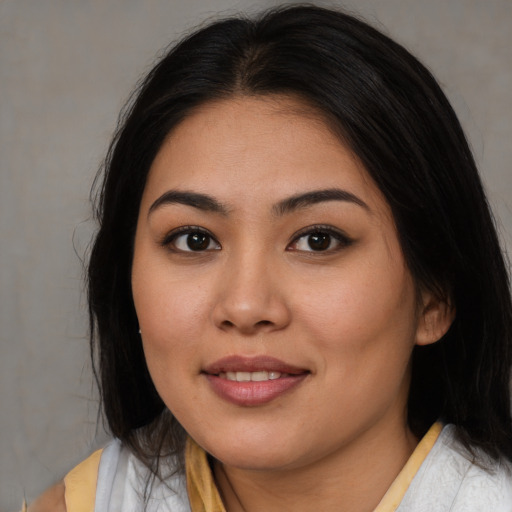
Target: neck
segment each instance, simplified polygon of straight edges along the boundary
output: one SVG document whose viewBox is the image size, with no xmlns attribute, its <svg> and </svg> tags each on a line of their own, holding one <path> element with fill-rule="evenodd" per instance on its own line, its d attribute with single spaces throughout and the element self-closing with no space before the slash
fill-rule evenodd
<svg viewBox="0 0 512 512">
<path fill-rule="evenodd" d="M 369 430 L 355 441 L 321 459 L 293 469 L 253 470 L 230 467 L 217 462 L 215 466 L 215 478 L 224 503 L 228 512 L 252 512 L 264 510 L 268 512 L 291 510 L 298 512 L 314 510 L 332 511 L 349 510 L 353 512 L 370 512 L 374 510 L 414 450 L 417 442 L 405 422 Z"/>
</svg>

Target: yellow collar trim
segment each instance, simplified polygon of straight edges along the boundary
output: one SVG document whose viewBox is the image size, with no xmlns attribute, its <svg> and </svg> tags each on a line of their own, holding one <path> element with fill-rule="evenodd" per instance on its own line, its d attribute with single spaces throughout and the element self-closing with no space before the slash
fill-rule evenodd
<svg viewBox="0 0 512 512">
<path fill-rule="evenodd" d="M 65 489 L 65 500 L 67 512 L 93 512 L 95 508 L 95 493 L 97 485 L 97 479 L 102 450 L 97 450 L 67 474 L 64 479 Z"/>
<path fill-rule="evenodd" d="M 188 436 L 185 451 L 186 478 L 189 503 L 190 501 L 191 512 L 226 512 L 212 474 L 207 458 L 206 452 Z"/>
<path fill-rule="evenodd" d="M 207 458 L 206 452 L 189 437 L 187 440 L 185 453 L 187 489 L 192 512 L 226 512 L 212 474 Z M 435 443 L 442 429 L 442 423 L 434 423 L 418 445 L 409 459 L 384 496 L 374 512 L 394 512 L 402 500 L 411 482 Z"/>
</svg>

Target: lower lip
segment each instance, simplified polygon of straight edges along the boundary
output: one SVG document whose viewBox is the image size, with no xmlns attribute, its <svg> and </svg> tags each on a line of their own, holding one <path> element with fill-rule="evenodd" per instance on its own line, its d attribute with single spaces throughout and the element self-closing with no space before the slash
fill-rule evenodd
<svg viewBox="0 0 512 512">
<path fill-rule="evenodd" d="M 288 375 L 274 380 L 242 382 L 228 380 L 211 374 L 204 374 L 212 387 L 214 392 L 223 399 L 235 405 L 249 407 L 262 405 L 270 402 L 293 389 L 301 383 L 306 377 L 308 373 L 304 373 L 296 375 Z"/>
</svg>

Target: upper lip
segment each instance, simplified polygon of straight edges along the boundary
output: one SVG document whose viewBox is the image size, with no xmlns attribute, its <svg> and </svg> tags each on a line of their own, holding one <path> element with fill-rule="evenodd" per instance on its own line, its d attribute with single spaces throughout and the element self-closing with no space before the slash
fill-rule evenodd
<svg viewBox="0 0 512 512">
<path fill-rule="evenodd" d="M 308 373 L 307 369 L 288 364 L 276 358 L 268 356 L 254 356 L 250 357 L 233 355 L 222 358 L 206 366 L 203 370 L 204 373 L 215 375 L 227 372 L 244 372 L 271 371 L 289 374 L 297 374 Z"/>
</svg>

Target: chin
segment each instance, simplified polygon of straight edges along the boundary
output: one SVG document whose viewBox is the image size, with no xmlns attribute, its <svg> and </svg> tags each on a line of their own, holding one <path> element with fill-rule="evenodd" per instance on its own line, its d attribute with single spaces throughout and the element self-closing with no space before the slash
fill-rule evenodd
<svg viewBox="0 0 512 512">
<path fill-rule="evenodd" d="M 282 441 L 276 442 L 277 436 L 262 436 L 255 439 L 237 435 L 233 433 L 224 440 L 208 440 L 203 443 L 198 441 L 213 457 L 225 465 L 228 466 L 246 470 L 277 470 L 287 468 L 294 465 L 298 454 L 291 444 Z"/>
</svg>

